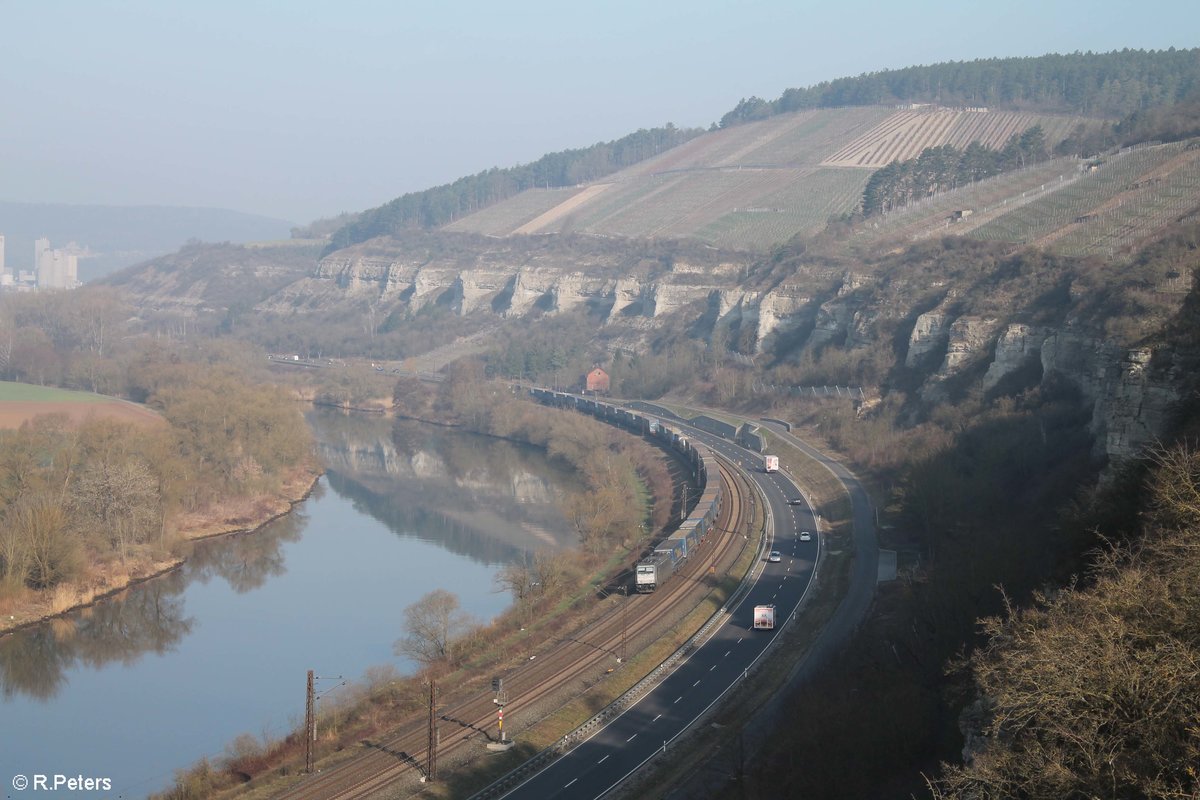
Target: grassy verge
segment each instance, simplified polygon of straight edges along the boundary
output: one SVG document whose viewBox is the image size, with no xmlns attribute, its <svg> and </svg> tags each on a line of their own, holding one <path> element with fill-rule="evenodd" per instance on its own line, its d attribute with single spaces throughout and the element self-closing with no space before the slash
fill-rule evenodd
<svg viewBox="0 0 1200 800">
<path fill-rule="evenodd" d="M 51 387 L 4 381 L 0 381 L 0 401 L 15 402 L 69 402 L 90 403 L 113 402 L 115 398 L 108 397 L 92 393 L 68 390 Z"/>
</svg>

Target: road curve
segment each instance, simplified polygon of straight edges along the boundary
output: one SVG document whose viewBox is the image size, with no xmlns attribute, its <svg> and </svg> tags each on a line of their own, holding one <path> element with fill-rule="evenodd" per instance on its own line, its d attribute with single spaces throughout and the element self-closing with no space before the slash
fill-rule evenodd
<svg viewBox="0 0 1200 800">
<path fill-rule="evenodd" d="M 589 800 L 603 796 L 651 759 L 669 752 L 672 743 L 740 681 L 753 678 L 751 671 L 779 631 L 754 631 L 751 626 L 754 605 L 776 604 L 780 621 L 794 616 L 811 584 L 821 544 L 815 511 L 806 505 L 792 505 L 789 501 L 802 497 L 800 490 L 783 473 L 763 474 L 760 457 L 717 437 L 693 430 L 688 434 L 708 445 L 721 456 L 742 466 L 751 476 L 770 506 L 770 550 L 781 551 L 780 563 L 762 561 L 755 567 L 760 573 L 747 594 L 730 609 L 726 621 L 676 669 L 634 705 L 588 739 L 502 797 L 509 798 L 553 798 Z M 801 530 L 812 534 L 808 542 L 801 539 Z"/>
<path fill-rule="evenodd" d="M 731 777 L 743 770 L 751 763 L 780 725 L 787 724 L 791 712 L 784 701 L 790 693 L 825 665 L 832 655 L 841 649 L 869 612 L 877 584 L 879 554 L 871 503 L 864 487 L 851 471 L 788 432 L 783 425 L 769 422 L 766 426 L 775 435 L 825 467 L 841 482 L 851 501 L 852 529 L 855 553 L 846 594 L 803 658 L 793 668 L 784 687 L 758 711 L 740 732 L 738 748 L 728 747 L 709 755 L 684 786 L 675 787 L 681 796 L 698 798 L 723 796 Z"/>
</svg>

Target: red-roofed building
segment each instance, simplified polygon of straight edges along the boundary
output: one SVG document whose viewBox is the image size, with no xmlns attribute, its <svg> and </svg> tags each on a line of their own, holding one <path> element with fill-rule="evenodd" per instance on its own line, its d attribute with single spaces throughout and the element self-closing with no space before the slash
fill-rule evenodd
<svg viewBox="0 0 1200 800">
<path fill-rule="evenodd" d="M 584 387 L 586 392 L 607 394 L 610 390 L 610 378 L 608 374 L 598 366 L 596 366 L 584 376 Z"/>
</svg>

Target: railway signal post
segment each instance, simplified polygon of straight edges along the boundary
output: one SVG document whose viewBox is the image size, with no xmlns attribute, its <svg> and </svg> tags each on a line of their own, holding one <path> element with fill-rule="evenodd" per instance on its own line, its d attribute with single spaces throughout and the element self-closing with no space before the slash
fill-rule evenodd
<svg viewBox="0 0 1200 800">
<path fill-rule="evenodd" d="M 490 742 L 486 745 L 487 749 L 498 751 L 506 750 L 514 744 L 507 739 L 504 729 L 504 707 L 507 702 L 507 694 L 503 687 L 503 678 L 495 677 L 492 681 L 492 689 L 495 695 L 492 702 L 497 706 L 498 742 Z"/>
</svg>

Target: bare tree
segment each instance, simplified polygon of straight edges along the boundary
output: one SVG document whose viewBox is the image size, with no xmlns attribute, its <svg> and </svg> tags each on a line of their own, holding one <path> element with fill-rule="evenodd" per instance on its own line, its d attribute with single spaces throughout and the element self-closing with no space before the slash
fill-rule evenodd
<svg viewBox="0 0 1200 800">
<path fill-rule="evenodd" d="M 74 575 L 80 562 L 77 539 L 71 533 L 67 514 L 56 498 L 48 493 L 21 499 L 12 509 L 7 520 L 24 540 L 27 554 L 27 583 L 36 588 L 48 588 Z"/>
<path fill-rule="evenodd" d="M 533 594 L 538 582 L 535 578 L 533 569 L 527 554 L 521 562 L 506 565 L 494 576 L 498 591 L 507 591 L 519 604 L 524 602 Z"/>
<path fill-rule="evenodd" d="M 474 623 L 473 618 L 461 609 L 458 597 L 449 591 L 438 589 L 428 593 L 404 610 L 406 635 L 395 642 L 394 649 L 397 654 L 409 657 L 426 666 L 440 663 L 453 664 L 453 645 L 455 640 L 470 630 Z"/>
<path fill-rule="evenodd" d="M 123 461 L 103 461 L 86 466 L 74 485 L 72 503 L 81 520 L 86 521 L 87 527 L 100 531 L 123 559 L 127 557 L 129 545 L 147 541 L 162 528 L 162 505 L 158 490 L 157 479 L 148 466 L 140 459 L 131 458 Z"/>
</svg>

